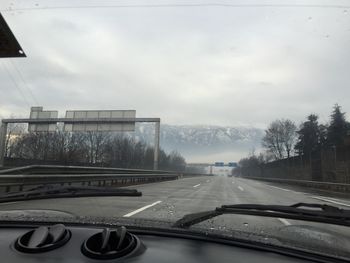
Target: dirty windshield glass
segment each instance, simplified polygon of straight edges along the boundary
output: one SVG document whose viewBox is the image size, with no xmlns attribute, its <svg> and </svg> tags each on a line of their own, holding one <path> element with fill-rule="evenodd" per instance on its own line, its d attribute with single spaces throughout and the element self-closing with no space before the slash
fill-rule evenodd
<svg viewBox="0 0 350 263">
<path fill-rule="evenodd" d="M 350 83 L 349 79 L 350 57 L 350 0 L 257 1 L 227 0 L 156 0 L 150 1 L 70 0 L 1 0 L 0 81 L 0 216 L 65 217 L 95 217 L 133 219 L 143 219 L 174 223 L 188 214 L 212 210 L 223 205 L 252 204 L 289 206 L 300 203 L 322 205 L 310 209 L 326 213 L 350 208 Z M 231 236 L 240 233 L 248 233 L 247 237 L 264 242 L 277 241 L 282 245 L 341 255 L 350 247 L 350 230 L 341 214 L 327 225 L 321 219 L 304 221 L 300 212 L 298 217 L 263 217 L 256 214 L 225 214 L 192 224 L 189 228 Z"/>
</svg>

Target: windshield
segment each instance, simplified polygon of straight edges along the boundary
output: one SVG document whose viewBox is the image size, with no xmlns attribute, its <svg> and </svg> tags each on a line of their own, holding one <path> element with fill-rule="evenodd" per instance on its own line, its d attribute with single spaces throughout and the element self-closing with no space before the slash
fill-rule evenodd
<svg viewBox="0 0 350 263">
<path fill-rule="evenodd" d="M 78 198 L 70 198 L 73 189 L 64 189 L 64 198 L 0 202 L 0 210 L 6 215 L 38 213 L 49 210 L 69 216 L 142 219 L 173 223 L 190 213 L 212 210 L 223 205 L 246 204 L 281 205 L 289 206 L 298 203 L 325 204 L 350 209 L 350 109 L 349 69 L 350 65 L 350 2 L 346 0 L 306 0 L 296 1 L 190 0 L 115 1 L 107 0 L 35 0 L 1 0 L 0 12 L 13 35 L 11 44 L 18 52 L 0 58 L 0 113 L 1 125 L 0 148 L 0 194 L 28 191 L 42 185 L 61 186 L 98 186 L 138 190 L 142 195 L 87 196 L 88 192 Z M 256 234 L 264 243 L 274 239 L 283 245 L 349 257 L 346 247 L 350 245 L 350 227 L 279 217 L 272 218 L 250 215 L 224 214 L 190 227 L 207 232 L 233 234 L 237 232 Z M 7 50 L 8 40 L 0 43 L 1 54 Z M 5 32 L 3 21 L 0 29 Z"/>
</svg>

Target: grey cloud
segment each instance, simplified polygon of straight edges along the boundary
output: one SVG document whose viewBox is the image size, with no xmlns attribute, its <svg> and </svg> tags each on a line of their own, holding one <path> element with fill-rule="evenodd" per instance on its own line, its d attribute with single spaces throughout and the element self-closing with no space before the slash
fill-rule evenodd
<svg viewBox="0 0 350 263">
<path fill-rule="evenodd" d="M 138 110 L 138 116 L 160 116 L 164 122 L 176 124 L 203 124 L 232 125 L 243 124 L 261 126 L 276 118 L 290 118 L 298 122 L 311 112 L 327 117 L 333 103 L 338 102 L 348 111 L 350 95 L 348 72 L 350 65 L 350 34 L 349 30 L 350 17 L 341 10 L 307 9 L 273 9 L 176 8 L 172 9 L 117 9 L 40 11 L 26 12 L 12 16 L 5 14 L 9 22 L 28 55 L 26 59 L 15 61 L 41 104 L 47 108 L 60 110 L 71 109 L 125 108 Z M 5 115 L 12 111 L 27 114 L 28 109 L 4 74 L 0 74 L 2 82 L 1 91 L 12 90 L 6 98 L 1 98 L 0 114 Z"/>
</svg>

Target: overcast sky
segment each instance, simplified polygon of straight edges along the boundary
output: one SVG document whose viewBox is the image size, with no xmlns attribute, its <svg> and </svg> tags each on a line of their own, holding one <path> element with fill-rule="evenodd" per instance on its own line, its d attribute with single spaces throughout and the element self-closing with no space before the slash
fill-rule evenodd
<svg viewBox="0 0 350 263">
<path fill-rule="evenodd" d="M 208 6 L 148 7 L 70 8 L 40 9 L 47 7 L 79 7 L 95 5 L 123 5 L 185 3 L 208 3 L 204 1 L 48 1 L 13 1 L 1 0 L 0 8 L 26 54 L 28 58 L 0 59 L 0 116 L 28 116 L 29 106 L 38 104 L 49 110 L 58 110 L 62 116 L 66 109 L 136 109 L 138 117 L 160 117 L 165 124 L 209 124 L 230 126 L 245 125 L 263 127 L 276 118 L 289 118 L 299 123 L 309 114 L 314 112 L 319 114 L 321 121 L 327 122 L 333 103 L 338 103 L 350 114 L 350 7 L 350 1 L 226 1 L 214 0 L 209 3 L 255 4 L 283 4 L 332 5 L 332 8 L 303 6 L 290 7 L 272 6 L 268 7 Z M 9 11 L 25 8 L 30 10 Z"/>
</svg>

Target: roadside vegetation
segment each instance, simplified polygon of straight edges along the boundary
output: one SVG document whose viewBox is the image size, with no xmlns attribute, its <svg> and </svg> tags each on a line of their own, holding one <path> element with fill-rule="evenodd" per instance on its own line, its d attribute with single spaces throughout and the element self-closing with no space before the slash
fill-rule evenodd
<svg viewBox="0 0 350 263">
<path fill-rule="evenodd" d="M 265 135 L 262 140 L 262 146 L 266 150 L 258 154 L 252 153 L 247 157 L 240 159 L 239 164 L 239 168 L 250 167 L 255 167 L 264 164 L 276 161 L 295 158 L 297 155 L 301 159 L 311 161 L 312 157 L 323 150 L 328 150 L 332 149 L 336 152 L 338 148 L 350 147 L 349 139 L 350 129 L 350 124 L 345 117 L 345 112 L 343 112 L 340 105 L 334 104 L 328 123 L 320 123 L 318 115 L 314 113 L 307 116 L 304 122 L 297 126 L 292 120 L 286 119 L 279 119 L 271 122 L 265 131 Z"/>
<path fill-rule="evenodd" d="M 131 137 L 125 136 L 121 134 L 102 132 L 65 132 L 59 129 L 57 131 L 48 133 L 30 133 L 26 132 L 26 125 L 12 124 L 8 128 L 8 132 L 5 147 L 6 161 L 12 165 L 18 165 L 31 163 L 73 165 L 87 165 L 113 167 L 128 168 L 132 168 L 153 169 L 153 164 L 154 148 L 141 141 L 138 141 Z M 163 169 L 177 171 L 183 171 L 186 167 L 185 159 L 177 152 L 166 153 L 160 148 L 159 157 L 159 169 Z"/>
</svg>

